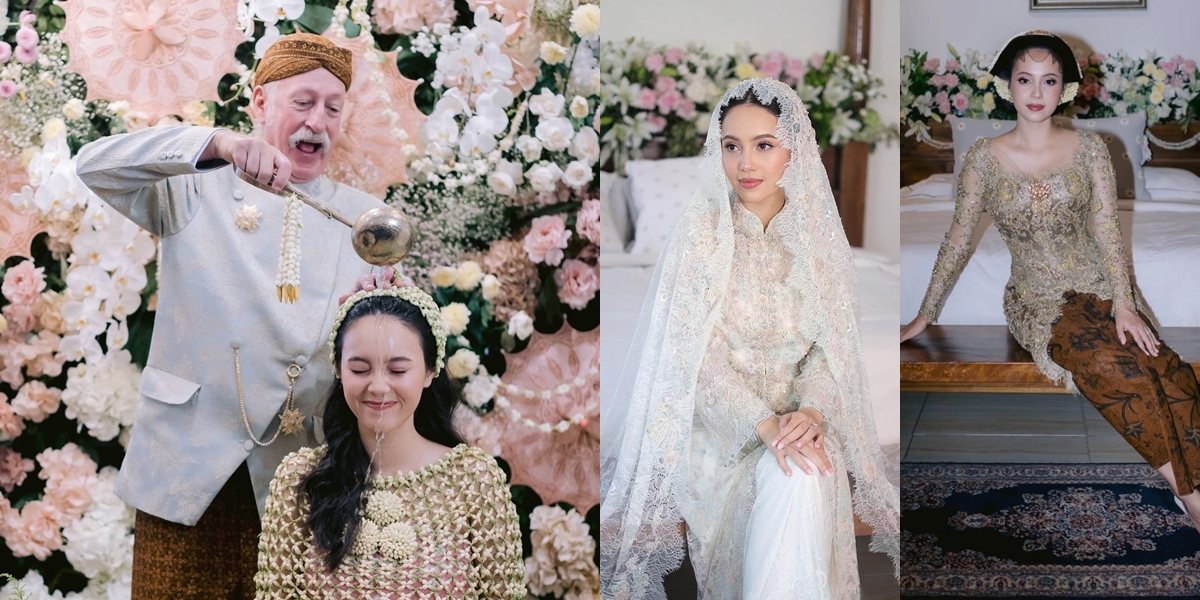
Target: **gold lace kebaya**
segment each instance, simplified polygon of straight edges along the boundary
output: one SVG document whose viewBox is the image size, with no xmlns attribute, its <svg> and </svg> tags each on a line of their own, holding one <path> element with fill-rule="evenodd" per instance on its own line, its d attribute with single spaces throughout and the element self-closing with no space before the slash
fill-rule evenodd
<svg viewBox="0 0 1200 600">
<path fill-rule="evenodd" d="M 1053 362 L 1047 352 L 1053 322 L 1059 317 L 1064 292 L 1091 293 L 1113 302 L 1114 313 L 1120 306 L 1146 311 L 1132 293 L 1117 215 L 1115 175 L 1106 146 L 1096 133 L 1079 131 L 1077 148 L 1070 162 L 1039 177 L 1008 170 L 1000 162 L 989 138 L 979 140 L 969 149 L 960 175 L 953 223 L 940 248 L 932 277 L 919 314 L 931 323 L 935 323 L 950 292 L 969 259 L 975 230 L 984 210 L 991 215 L 1012 256 L 1011 274 L 1004 295 L 1004 308 L 1009 327 L 1017 342 L 1031 353 L 1040 371 L 1056 383 L 1065 380 L 1069 389 L 1074 389 L 1069 373 Z"/>
<path fill-rule="evenodd" d="M 456 446 L 439 460 L 419 470 L 398 476 L 376 477 L 366 499 L 362 524 L 352 551 L 334 573 L 329 573 L 306 525 L 309 508 L 297 486 L 316 465 L 326 447 L 301 449 L 285 458 L 273 480 L 263 516 L 256 578 L 257 600 L 326 599 L 368 599 L 395 600 L 414 598 L 526 599 L 521 534 L 504 474 L 492 458 L 481 450 L 465 445 Z"/>
</svg>

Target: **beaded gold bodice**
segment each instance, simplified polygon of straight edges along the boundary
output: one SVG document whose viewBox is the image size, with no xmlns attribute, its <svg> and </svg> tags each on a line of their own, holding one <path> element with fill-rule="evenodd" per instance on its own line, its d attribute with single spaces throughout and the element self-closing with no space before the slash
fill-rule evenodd
<svg viewBox="0 0 1200 600">
<path fill-rule="evenodd" d="M 257 600 L 308 599 L 405 599 L 410 598 L 525 599 L 521 533 L 504 475 L 492 457 L 475 447 L 460 444 L 435 462 L 419 470 L 398 476 L 376 477 L 365 504 L 363 520 L 353 550 L 334 573 L 329 573 L 306 525 L 309 510 L 297 486 L 317 464 L 325 448 L 304 448 L 287 456 L 277 470 L 263 516 L 256 581 Z"/>
<path fill-rule="evenodd" d="M 1091 293 L 1114 302 L 1114 311 L 1122 305 L 1137 310 L 1131 287 L 1117 215 L 1115 178 L 1111 160 L 1103 140 L 1093 132 L 1079 131 L 1077 147 L 1070 162 L 1039 177 L 1006 169 L 997 157 L 990 137 L 977 141 L 968 151 L 959 180 L 953 223 L 940 248 L 931 281 L 919 314 L 934 324 L 945 301 L 970 256 L 975 230 L 984 211 L 990 214 L 1012 257 L 1010 277 L 1005 290 L 1004 308 L 1009 327 L 1017 341 L 1032 354 L 1039 370 L 1056 383 L 1068 374 L 1050 360 L 1047 351 L 1052 325 L 1059 315 L 1063 292 Z"/>
</svg>

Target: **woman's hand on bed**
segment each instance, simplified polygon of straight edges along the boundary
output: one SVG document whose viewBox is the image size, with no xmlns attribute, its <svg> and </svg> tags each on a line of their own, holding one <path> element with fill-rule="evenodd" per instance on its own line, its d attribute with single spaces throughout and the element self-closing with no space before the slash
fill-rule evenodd
<svg viewBox="0 0 1200 600">
<path fill-rule="evenodd" d="M 778 435 L 769 443 L 777 448 L 792 445 L 799 449 L 810 443 L 820 450 L 822 435 L 819 426 L 824 422 L 824 416 L 816 409 L 812 407 L 805 407 L 794 412 L 785 414 L 780 417 Z"/>
<path fill-rule="evenodd" d="M 928 327 L 928 321 L 922 316 L 919 315 L 907 325 L 902 327 L 900 333 L 900 342 L 902 343 L 919 335 Z"/>
<path fill-rule="evenodd" d="M 1115 324 L 1119 341 L 1124 346 L 1127 342 L 1131 338 L 1143 352 L 1149 356 L 1158 356 L 1160 343 L 1156 338 L 1154 333 L 1134 311 L 1124 305 L 1117 309 L 1115 316 Z"/>
</svg>

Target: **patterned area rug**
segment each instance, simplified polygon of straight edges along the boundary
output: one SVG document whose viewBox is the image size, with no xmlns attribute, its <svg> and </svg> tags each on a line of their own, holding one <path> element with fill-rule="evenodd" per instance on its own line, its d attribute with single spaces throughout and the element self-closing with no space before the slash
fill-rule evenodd
<svg viewBox="0 0 1200 600">
<path fill-rule="evenodd" d="M 1091 598 L 1200 597 L 1200 535 L 1176 504 L 1167 484 L 1148 465 L 1128 464 L 1047 465 L 908 463 L 902 465 L 902 597 L 1000 597 Z"/>
</svg>

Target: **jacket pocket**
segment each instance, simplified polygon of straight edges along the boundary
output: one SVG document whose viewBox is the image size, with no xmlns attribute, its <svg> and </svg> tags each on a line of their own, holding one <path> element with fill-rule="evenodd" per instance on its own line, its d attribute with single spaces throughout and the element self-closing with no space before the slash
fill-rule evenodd
<svg viewBox="0 0 1200 600">
<path fill-rule="evenodd" d="M 148 366 L 142 372 L 138 387 L 139 393 L 143 396 L 167 404 L 178 405 L 187 402 L 197 394 L 200 388 L 199 384 L 154 367 Z"/>
</svg>

